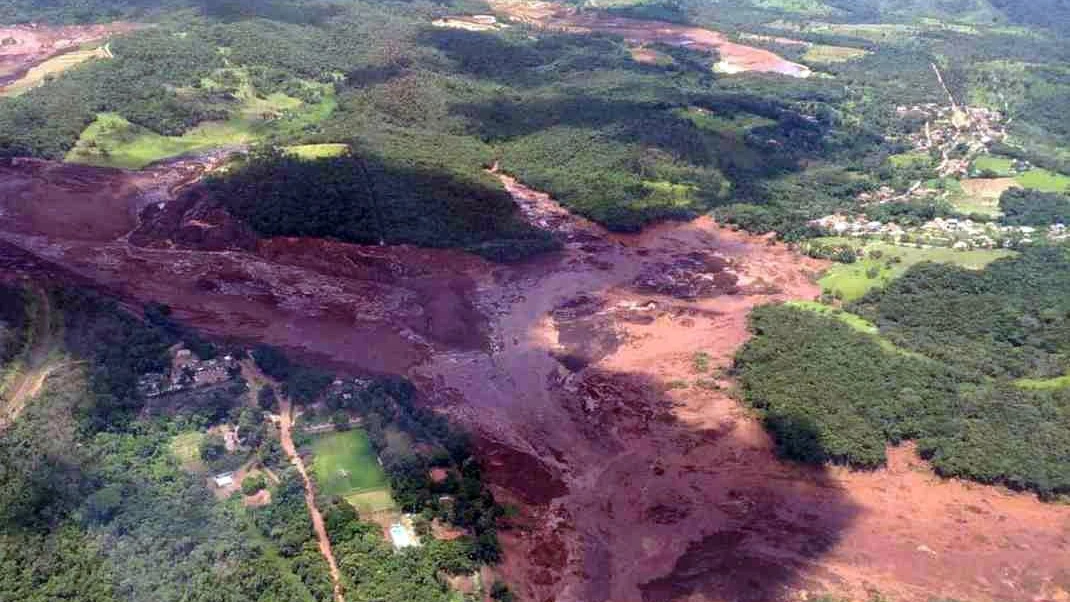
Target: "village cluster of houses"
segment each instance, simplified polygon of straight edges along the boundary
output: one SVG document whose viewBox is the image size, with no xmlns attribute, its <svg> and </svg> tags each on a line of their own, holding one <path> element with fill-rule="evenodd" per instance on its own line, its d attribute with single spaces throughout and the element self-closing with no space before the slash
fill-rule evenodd
<svg viewBox="0 0 1070 602">
<path fill-rule="evenodd" d="M 922 129 L 907 136 L 914 150 L 920 152 L 930 152 L 935 148 L 943 159 L 937 171 L 942 177 L 967 175 L 973 158 L 987 152 L 991 144 L 1005 140 L 1007 136 L 1002 113 L 985 107 L 977 107 L 926 103 L 918 105 L 897 107 L 897 114 L 902 118 L 924 120 L 925 124 Z"/>
<path fill-rule="evenodd" d="M 153 397 L 190 389 L 222 383 L 231 379 L 236 371 L 240 370 L 240 364 L 234 357 L 229 355 L 209 360 L 201 360 L 188 349 L 181 348 L 174 351 L 172 358 L 172 365 L 169 373 L 148 373 L 140 377 L 138 385 L 139 390 L 145 397 Z"/>
<path fill-rule="evenodd" d="M 918 227 L 905 227 L 895 223 L 870 220 L 863 215 L 855 216 L 834 214 L 809 222 L 814 226 L 826 231 L 829 235 L 877 239 L 894 244 L 910 244 L 940 247 L 950 247 L 957 250 L 1007 248 L 1031 244 L 1043 239 L 1056 242 L 1070 239 L 1070 231 L 1065 224 L 1054 224 L 1046 228 L 1001 225 L 993 222 L 976 222 L 970 219 L 944 218 L 935 218 Z"/>
</svg>

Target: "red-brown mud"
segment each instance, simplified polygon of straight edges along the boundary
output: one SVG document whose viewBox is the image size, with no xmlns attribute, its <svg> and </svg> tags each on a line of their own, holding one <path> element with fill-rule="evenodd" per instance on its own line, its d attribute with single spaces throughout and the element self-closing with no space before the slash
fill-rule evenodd
<svg viewBox="0 0 1070 602">
<path fill-rule="evenodd" d="M 53 27 L 37 25 L 0 26 L 0 88 L 21 78 L 33 67 L 54 56 L 75 50 L 81 45 L 108 38 L 114 35 L 132 31 L 140 26 L 132 23 L 116 22 L 109 24 Z"/>
<path fill-rule="evenodd" d="M 281 238 L 258 241 L 223 211 L 206 203 L 198 187 L 183 187 L 221 159 L 218 153 L 134 172 L 21 160 L 10 166 L 0 166 L 0 238 L 8 249 L 0 261 L 9 266 L 48 270 L 62 280 L 86 281 L 137 304 L 153 300 L 171 305 L 178 318 L 187 320 L 211 334 L 273 344 L 339 368 L 359 368 L 376 372 L 402 373 L 425 358 L 437 345 L 472 350 L 484 345 L 485 320 L 469 300 L 474 281 L 469 274 L 489 271 L 484 261 L 463 253 L 400 247 L 366 247 L 324 240 Z"/>
<path fill-rule="evenodd" d="M 789 61 L 770 51 L 730 41 L 724 34 L 706 29 L 673 23 L 616 17 L 601 11 L 579 11 L 574 7 L 551 2 L 523 0 L 491 0 L 490 7 L 514 20 L 545 29 L 582 33 L 599 32 L 622 36 L 627 43 L 638 47 L 658 43 L 690 48 L 700 52 L 713 51 L 719 55 L 721 68 L 728 72 L 769 72 L 798 77 L 810 77 L 811 71 L 806 66 Z"/>
<path fill-rule="evenodd" d="M 722 371 L 746 336 L 746 315 L 757 304 L 818 295 L 811 276 L 825 266 L 772 241 L 723 229 L 707 218 L 652 227 L 638 235 L 611 235 L 589 222 L 571 219 L 551 198 L 504 179 L 526 217 L 561 234 L 566 250 L 519 266 L 498 266 L 456 251 L 352 245 L 322 240 L 284 238 L 257 241 L 181 178 L 154 187 L 164 176 L 83 168 L 72 178 L 58 166 L 25 163 L 0 169 L 0 272 L 88 283 L 134 302 L 159 301 L 173 306 L 176 316 L 212 334 L 274 344 L 341 370 L 406 373 L 438 408 L 472 430 L 488 478 L 498 495 L 522 508 L 514 528 L 501 531 L 506 558 L 498 570 L 523 599 L 568 601 L 793 600 L 827 592 L 863 600 L 875 591 L 900 602 L 946 597 L 976 602 L 1066 600 L 1070 589 L 1070 507 L 1039 502 L 1033 496 L 935 477 L 909 446 L 891 451 L 889 468 L 865 473 L 789 465 L 777 459 L 761 425 L 725 392 L 731 384 Z M 710 370 L 698 373 L 693 356 L 701 350 L 710 356 Z M 98 197 L 97 187 L 107 188 L 123 201 Z"/>
</svg>

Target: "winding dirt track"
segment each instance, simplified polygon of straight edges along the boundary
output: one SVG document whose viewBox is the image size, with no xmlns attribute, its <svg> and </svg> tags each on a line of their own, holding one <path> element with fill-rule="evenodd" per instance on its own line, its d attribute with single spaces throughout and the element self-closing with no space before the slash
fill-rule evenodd
<svg viewBox="0 0 1070 602">
<path fill-rule="evenodd" d="M 707 219 L 656 226 L 636 236 L 615 236 L 568 214 L 548 197 L 505 177 L 503 181 L 530 220 L 561 234 L 566 250 L 519 266 L 497 266 L 459 252 L 398 247 L 367 247 L 310 239 L 257 240 L 190 189 L 166 182 L 167 166 L 140 174 L 33 163 L 0 168 L 0 275 L 94 285 L 135 304 L 156 300 L 172 306 L 174 315 L 211 334 L 276 345 L 347 373 L 385 372 L 409 375 L 431 403 L 474 432 L 485 473 L 499 496 L 521 506 L 513 528 L 501 532 L 506 558 L 499 570 L 525 600 L 569 602 L 751 601 L 796 600 L 827 592 L 862 600 L 876 591 L 897 602 L 920 602 L 943 596 L 972 602 L 1070 600 L 1070 508 L 995 488 L 937 478 L 908 446 L 892 450 L 888 468 L 864 473 L 780 463 L 762 426 L 727 393 L 732 384 L 722 372 L 747 336 L 746 315 L 755 304 L 818 295 L 811 275 L 825 266 L 766 239 L 730 232 Z M 706 352 L 711 366 L 698 370 L 694 356 Z M 112 199 L 100 197 L 100 186 L 110 187 Z"/>
<path fill-rule="evenodd" d="M 30 399 L 39 394 L 47 377 L 63 365 L 57 361 L 50 361 L 51 354 L 56 349 L 54 316 L 51 308 L 48 294 L 36 288 L 33 292 L 38 304 L 36 314 L 31 320 L 32 340 L 30 348 L 25 357 L 25 364 L 9 385 L 10 395 L 6 395 L 4 407 L 0 409 L 0 429 L 4 428 L 17 419 Z"/>
<path fill-rule="evenodd" d="M 333 585 L 333 594 L 336 602 L 345 602 L 341 581 L 341 576 L 334 556 L 324 520 L 316 504 L 314 486 L 307 472 L 303 461 L 297 451 L 292 438 L 293 413 L 290 400 L 283 397 L 280 401 L 280 416 L 279 425 L 281 445 L 292 463 L 297 469 L 303 479 L 305 490 L 305 501 L 317 538 L 320 551 L 328 565 Z"/>
</svg>

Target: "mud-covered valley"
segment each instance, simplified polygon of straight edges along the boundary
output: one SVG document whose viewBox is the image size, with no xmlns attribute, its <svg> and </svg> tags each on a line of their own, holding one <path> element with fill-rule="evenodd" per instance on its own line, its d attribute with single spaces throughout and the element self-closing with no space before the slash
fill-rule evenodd
<svg viewBox="0 0 1070 602">
<path fill-rule="evenodd" d="M 814 279 L 826 264 L 799 255 L 775 240 L 733 232 L 708 219 L 660 224 L 635 235 L 612 235 L 502 173 L 503 182 L 528 220 L 559 235 L 565 249 L 519 265 L 497 265 L 458 251 L 354 245 L 319 239 L 261 239 L 208 200 L 196 181 L 224 158 L 212 153 L 134 172 L 22 160 L 0 167 L 0 259 L 6 277 L 72 281 L 112 293 L 136 306 L 153 300 L 173 307 L 174 316 L 214 336 L 271 344 L 348 373 L 391 373 L 409 376 L 430 403 L 472 432 L 496 496 L 520 509 L 500 535 L 506 552 L 499 570 L 524 599 L 544 601 L 792 600 L 831 590 L 862 599 L 874 591 L 898 600 L 1057 600 L 1066 595 L 1070 509 L 1028 495 L 936 477 L 908 444 L 892 451 L 888 468 L 870 472 L 800 467 L 779 461 L 763 426 L 733 398 L 729 370 L 735 350 L 747 339 L 747 314 L 756 305 L 819 295 Z M 709 370 L 697 372 L 695 354 L 708 354 Z"/>
</svg>

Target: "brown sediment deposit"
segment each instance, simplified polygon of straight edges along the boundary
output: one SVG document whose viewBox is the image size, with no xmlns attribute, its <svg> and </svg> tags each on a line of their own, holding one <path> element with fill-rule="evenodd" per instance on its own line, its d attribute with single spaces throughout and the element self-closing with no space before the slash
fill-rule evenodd
<svg viewBox="0 0 1070 602">
<path fill-rule="evenodd" d="M 130 32 L 142 26 L 121 21 L 108 24 L 52 27 L 41 25 L 0 26 L 0 89 L 10 83 L 19 79 L 33 67 L 54 56 L 77 49 L 85 44 L 105 39 L 115 35 Z"/>
<path fill-rule="evenodd" d="M 1012 188 L 1021 187 L 1015 178 L 1007 177 L 1002 178 L 969 178 L 961 180 L 962 187 L 966 194 L 970 196 L 984 198 L 997 198 L 1005 191 Z"/>
<path fill-rule="evenodd" d="M 811 71 L 806 66 L 789 61 L 770 51 L 734 42 L 720 32 L 682 24 L 618 17 L 602 11 L 579 11 L 574 7 L 552 2 L 524 0 L 490 0 L 491 8 L 512 20 L 548 30 L 582 33 L 599 32 L 621 36 L 629 44 L 640 47 L 649 44 L 659 43 L 688 48 L 701 52 L 716 52 L 720 59 L 719 67 L 728 73 L 747 72 L 767 72 L 799 77 L 810 77 Z"/>
<path fill-rule="evenodd" d="M 706 218 L 656 225 L 639 234 L 617 235 L 571 215 L 549 197 L 502 176 L 525 218 L 560 235 L 565 249 L 516 266 L 496 265 L 458 251 L 355 245 L 316 239 L 283 238 L 257 240 L 189 180 L 200 174 L 190 158 L 188 175 L 167 180 L 165 165 L 141 172 L 76 168 L 28 162 L 0 168 L 0 271 L 99 287 L 133 304 L 156 300 L 172 306 L 175 316 L 211 334 L 276 345 L 345 372 L 384 372 L 408 375 L 433 405 L 472 431 L 485 476 L 499 498 L 520 508 L 500 534 L 506 557 L 496 570 L 525 600 L 655 602 L 674 600 L 800 600 L 826 593 L 866 600 L 874 591 L 901 602 L 954 598 L 976 602 L 1062 600 L 1070 589 L 1070 508 L 997 488 L 936 477 L 909 444 L 890 450 L 888 467 L 866 473 L 780 462 L 761 423 L 732 397 L 726 368 L 747 336 L 747 314 L 757 304 L 818 296 L 814 276 L 827 264 L 801 256 L 774 240 L 731 231 Z M 694 361 L 697 352 L 707 354 L 708 368 Z"/>
</svg>

